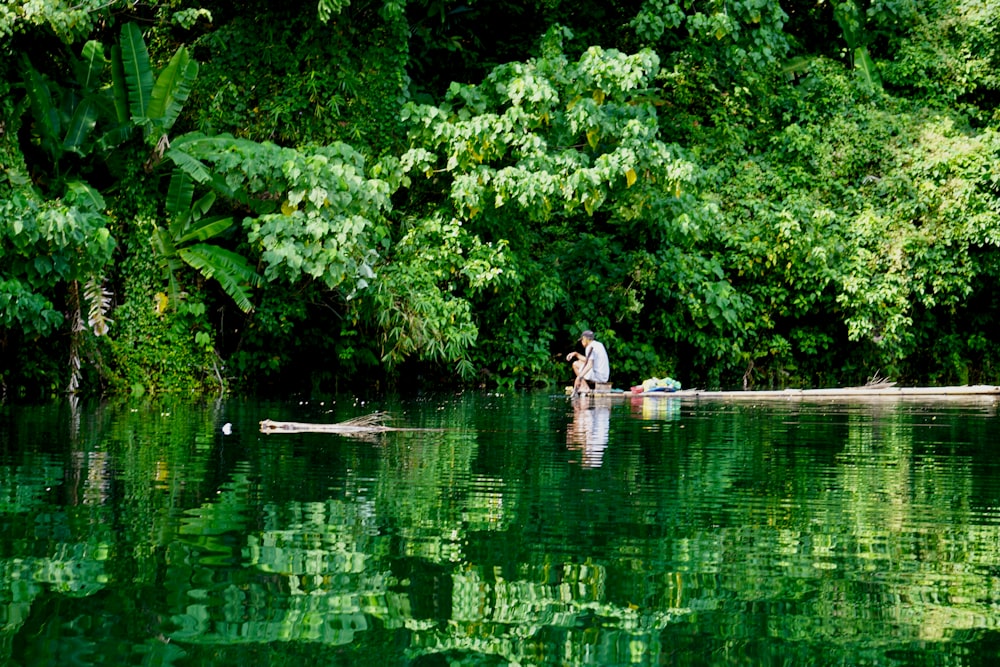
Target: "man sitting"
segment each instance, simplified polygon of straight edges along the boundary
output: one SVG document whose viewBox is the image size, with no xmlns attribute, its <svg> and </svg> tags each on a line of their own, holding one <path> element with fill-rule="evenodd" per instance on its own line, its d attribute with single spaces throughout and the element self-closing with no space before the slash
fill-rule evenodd
<svg viewBox="0 0 1000 667">
<path fill-rule="evenodd" d="M 609 360 L 604 345 L 596 340 L 593 331 L 585 330 L 581 335 L 579 340 L 584 347 L 584 355 L 577 352 L 570 352 L 565 359 L 572 362 L 575 378 L 573 392 L 578 393 L 589 391 L 598 383 L 607 383 L 610 375 Z"/>
</svg>

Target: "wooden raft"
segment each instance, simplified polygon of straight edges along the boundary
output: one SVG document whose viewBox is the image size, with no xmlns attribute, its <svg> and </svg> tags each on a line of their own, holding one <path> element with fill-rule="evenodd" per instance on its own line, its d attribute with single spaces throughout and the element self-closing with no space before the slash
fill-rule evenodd
<svg viewBox="0 0 1000 667">
<path fill-rule="evenodd" d="M 620 397 L 624 398 L 647 397 L 678 398 L 682 397 L 736 399 L 796 399 L 817 398 L 837 400 L 848 400 L 856 398 L 886 398 L 919 397 L 929 398 L 950 397 L 1000 396 L 1000 385 L 972 385 L 941 387 L 898 387 L 890 385 L 813 389 L 755 390 L 714 391 L 691 389 L 673 391 L 644 392 L 636 394 L 629 392 L 590 392 L 586 395 L 597 397 Z M 571 393 L 573 387 L 566 387 L 567 396 Z"/>
</svg>

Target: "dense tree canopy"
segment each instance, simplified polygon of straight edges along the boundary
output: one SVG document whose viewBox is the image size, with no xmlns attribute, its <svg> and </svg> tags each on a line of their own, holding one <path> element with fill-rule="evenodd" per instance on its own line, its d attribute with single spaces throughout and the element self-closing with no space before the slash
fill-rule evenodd
<svg viewBox="0 0 1000 667">
<path fill-rule="evenodd" d="M 71 391 L 258 391 L 328 393 L 353 384 L 474 384 L 510 386 L 566 378 L 565 357 L 582 327 L 595 329 L 610 351 L 617 386 L 668 374 L 690 387 L 797 386 L 862 383 L 876 373 L 909 383 L 997 381 L 1000 256 L 1000 111 L 1000 7 L 985 0 L 886 0 L 809 3 L 768 0 L 602 2 L 389 0 L 369 3 L 140 3 L 49 1 L 0 5 L 0 383 L 7 394 L 26 396 Z"/>
</svg>

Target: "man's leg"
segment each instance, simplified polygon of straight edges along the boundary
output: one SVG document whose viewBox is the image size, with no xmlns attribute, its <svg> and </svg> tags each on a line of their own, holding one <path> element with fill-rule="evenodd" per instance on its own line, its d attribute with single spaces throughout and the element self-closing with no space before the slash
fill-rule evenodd
<svg viewBox="0 0 1000 667">
<path fill-rule="evenodd" d="M 578 359 L 572 363 L 575 378 L 573 387 L 575 392 L 580 393 L 586 392 L 590 388 L 585 379 L 578 377 L 585 363 L 583 359 Z"/>
</svg>

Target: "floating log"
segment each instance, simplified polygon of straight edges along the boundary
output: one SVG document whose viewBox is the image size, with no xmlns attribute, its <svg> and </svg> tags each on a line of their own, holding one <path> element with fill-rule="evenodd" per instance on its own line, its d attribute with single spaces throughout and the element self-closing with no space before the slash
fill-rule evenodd
<svg viewBox="0 0 1000 667">
<path fill-rule="evenodd" d="M 288 433 L 299 432 L 332 433 L 355 436 L 394 431 L 433 431 L 437 429 L 394 427 L 387 426 L 385 422 L 390 420 L 391 416 L 383 411 L 357 417 L 346 421 L 333 424 L 277 421 L 266 419 L 260 422 L 260 431 L 264 433 Z"/>
</svg>

